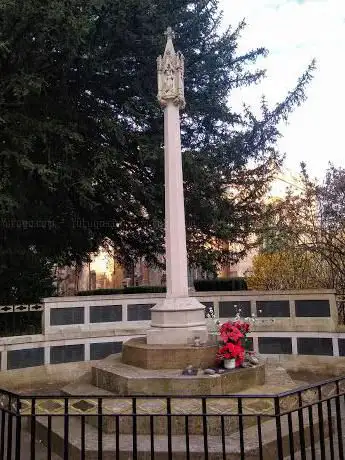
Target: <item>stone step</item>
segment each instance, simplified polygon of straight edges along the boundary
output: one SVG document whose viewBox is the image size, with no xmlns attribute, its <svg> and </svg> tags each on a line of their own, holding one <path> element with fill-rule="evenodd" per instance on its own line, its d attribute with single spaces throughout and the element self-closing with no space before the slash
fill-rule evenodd
<svg viewBox="0 0 345 460">
<path fill-rule="evenodd" d="M 115 394 L 111 392 L 101 388 L 95 386 L 89 383 L 83 382 L 75 382 L 77 383 L 72 383 L 62 388 L 62 392 L 67 395 L 75 395 L 79 396 L 82 395 L 101 396 L 99 397 L 106 396 L 111 396 Z"/>
<path fill-rule="evenodd" d="M 261 385 L 265 382 L 265 365 L 262 363 L 254 367 L 245 369 L 240 368 L 227 371 L 222 374 L 211 375 L 206 375 L 200 370 L 197 375 L 193 376 L 182 375 L 182 369 L 164 369 L 160 370 L 144 369 L 123 363 L 120 355 L 113 355 L 111 359 L 103 360 L 92 366 L 92 383 L 96 386 L 118 394 L 127 395 L 189 395 L 193 396 L 230 394 L 239 392 L 254 386 Z"/>
<path fill-rule="evenodd" d="M 102 401 L 102 430 L 106 433 L 116 433 L 115 414 L 119 414 L 119 425 L 121 434 L 131 434 L 133 430 L 132 399 L 128 398 L 116 398 L 115 394 L 87 383 L 75 383 L 64 387 L 61 391 L 70 396 L 76 396 L 76 400 L 72 402 L 84 410 L 86 421 L 94 427 L 98 427 L 99 420 L 97 416 L 98 410 L 98 396 L 114 396 L 114 399 L 105 397 Z M 171 398 L 171 412 L 177 415 L 171 416 L 171 428 L 173 436 L 184 434 L 185 426 L 185 414 L 196 414 L 189 416 L 189 433 L 195 435 L 203 434 L 202 411 L 202 403 L 200 398 L 190 399 L 183 399 Z M 167 431 L 167 417 L 153 414 L 165 414 L 167 410 L 167 403 L 166 399 L 157 398 L 147 399 L 143 396 L 136 399 L 137 413 L 141 415 L 137 419 L 137 432 L 143 435 L 151 433 L 151 421 L 150 416 L 154 415 L 155 420 L 154 427 L 154 433 L 164 435 Z M 234 415 L 224 416 L 224 426 L 228 434 L 238 430 L 238 407 L 237 399 L 231 399 L 209 398 L 207 403 L 208 423 L 208 430 L 211 435 L 221 435 L 220 416 L 225 413 Z M 273 413 L 273 400 L 252 398 L 243 400 L 243 410 L 247 413 L 268 412 Z M 250 426 L 257 423 L 257 418 L 254 414 L 243 419 L 244 426 Z"/>
<path fill-rule="evenodd" d="M 66 386 L 62 389 L 63 393 L 69 396 L 78 396 L 83 395 L 82 401 L 89 405 L 88 411 L 98 412 L 98 398 L 92 398 L 92 396 L 102 397 L 103 396 L 111 396 L 115 394 L 111 392 L 88 383 L 73 383 Z M 112 416 L 103 415 L 103 421 L 102 430 L 106 433 L 110 434 L 115 432 L 115 418 Z M 102 402 L 102 412 L 105 414 L 112 414 L 117 408 L 113 403 L 117 401 L 106 398 Z M 94 415 L 85 415 L 86 422 L 98 428 L 98 417 Z"/>
<path fill-rule="evenodd" d="M 278 363 L 274 363 L 276 364 L 266 364 L 266 378 L 265 383 L 268 384 L 276 385 L 280 386 L 284 381 L 284 385 L 288 385 L 292 388 L 298 385 L 291 377 L 288 373 L 285 368 L 284 368 Z"/>
<path fill-rule="evenodd" d="M 263 459 L 268 460 L 274 460 L 278 459 L 277 448 L 276 420 L 272 419 L 261 424 L 263 447 Z M 76 460 L 81 458 L 81 431 L 82 427 L 80 417 L 71 416 L 68 423 L 69 460 Z M 51 422 L 51 444 L 54 453 L 63 457 L 64 449 L 64 417 L 54 416 Z M 259 447 L 257 429 L 256 425 L 243 430 L 245 460 L 253 460 L 259 458 Z M 85 423 L 85 460 L 94 460 L 98 459 L 99 434 L 97 428 Z M 225 437 L 225 448 L 227 460 L 241 460 L 241 456 L 239 431 L 231 434 L 227 433 Z M 190 460 L 200 460 L 205 458 L 204 443 L 203 435 L 189 435 Z M 117 450 L 115 434 L 108 434 L 102 433 L 102 460 L 113 460 Z M 127 460 L 133 457 L 133 435 L 119 434 L 119 440 L 120 460 Z M 155 460 L 168 460 L 168 439 L 166 435 L 154 435 L 154 442 Z M 137 434 L 138 460 L 147 460 L 151 458 L 151 436 Z M 171 436 L 173 456 L 174 460 L 181 460 L 186 458 L 186 437 L 182 435 Z M 222 441 L 220 436 L 208 435 L 208 459 L 213 460 L 219 460 L 222 456 Z M 36 433 L 39 440 L 46 446 L 48 441 L 48 418 L 40 415 L 36 420 Z M 283 417 L 281 421 L 282 436 L 284 455 L 288 455 L 289 451 L 288 417 Z M 294 451 L 300 451 L 298 416 L 297 413 L 292 413 L 292 419 L 294 446 Z M 310 446 L 310 430 L 308 416 L 304 413 L 304 430 L 306 447 Z M 314 443 L 319 439 L 318 420 L 313 417 Z M 327 419 L 324 420 L 324 436 L 328 436 L 329 430 Z M 335 419 L 332 419 L 332 426 L 335 430 Z"/>
</svg>

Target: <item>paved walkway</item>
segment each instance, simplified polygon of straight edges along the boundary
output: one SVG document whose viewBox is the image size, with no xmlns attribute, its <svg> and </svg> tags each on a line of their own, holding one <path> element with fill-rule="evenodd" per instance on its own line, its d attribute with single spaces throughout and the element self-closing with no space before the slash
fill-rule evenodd
<svg viewBox="0 0 345 460">
<path fill-rule="evenodd" d="M 331 445 L 329 436 L 325 440 L 324 455 L 325 453 L 325 460 L 340 460 L 339 449 L 338 445 L 339 443 L 339 439 L 337 429 L 337 425 L 334 426 L 335 430 L 333 433 L 333 455 L 331 452 Z M 306 449 L 306 460 L 313 460 L 313 457 L 317 460 L 322 460 L 322 451 L 321 446 L 319 441 L 314 444 L 315 458 L 312 454 L 312 448 L 310 447 Z M 344 399 L 340 398 L 342 399 L 340 407 L 342 416 L 342 435 L 343 455 L 345 455 L 345 406 Z M 336 412 L 335 404 L 333 400 L 331 410 L 332 416 L 335 418 Z M 302 456 L 300 452 L 295 453 L 295 460 L 302 460 Z M 289 455 L 283 459 L 288 460 L 292 459 Z"/>
<path fill-rule="evenodd" d="M 21 460 L 31 460 L 30 451 L 31 447 L 30 440 L 30 434 L 24 430 L 22 434 L 21 449 Z M 47 448 L 43 444 L 36 440 L 35 447 L 35 460 L 47 460 Z M 51 460 L 63 460 L 57 455 L 52 453 Z"/>
<path fill-rule="evenodd" d="M 31 460 L 31 434 L 27 430 L 23 428 L 21 434 L 21 453 L 20 460 Z M 36 440 L 35 443 L 35 460 L 47 460 L 47 448 L 40 442 Z M 13 433 L 12 437 L 13 441 L 12 446 L 12 450 L 10 458 L 13 459 L 15 458 L 15 449 L 16 445 L 15 430 L 15 426 L 13 429 Z M 5 443 L 4 456 L 0 458 L 8 459 L 8 455 L 6 441 Z M 63 460 L 57 455 L 52 453 L 51 460 Z M 6 430 L 6 440 L 7 438 L 7 428 Z"/>
</svg>

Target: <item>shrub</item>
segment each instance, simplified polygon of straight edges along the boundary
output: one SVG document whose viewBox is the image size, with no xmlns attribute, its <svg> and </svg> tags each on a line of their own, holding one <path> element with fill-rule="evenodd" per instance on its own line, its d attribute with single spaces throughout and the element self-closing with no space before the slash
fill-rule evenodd
<svg viewBox="0 0 345 460">
<path fill-rule="evenodd" d="M 246 290 L 248 289 L 247 284 L 244 278 L 237 277 L 239 278 L 220 278 L 209 280 L 194 280 L 194 286 L 196 291 L 233 291 Z"/>
<path fill-rule="evenodd" d="M 40 311 L 34 312 L 13 312 L 2 314 L 0 316 L 0 337 L 4 337 L 26 335 L 42 334 L 42 312 Z"/>
<path fill-rule="evenodd" d="M 81 291 L 76 294 L 79 296 L 103 295 L 118 294 L 125 294 L 148 293 L 166 293 L 166 287 L 162 286 L 132 286 L 130 287 L 119 288 L 109 289 L 100 289 L 84 291 Z"/>
</svg>

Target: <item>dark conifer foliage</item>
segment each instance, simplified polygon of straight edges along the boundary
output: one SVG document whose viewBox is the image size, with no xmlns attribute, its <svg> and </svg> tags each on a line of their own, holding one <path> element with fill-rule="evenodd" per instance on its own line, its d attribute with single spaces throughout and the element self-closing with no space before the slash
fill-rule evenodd
<svg viewBox="0 0 345 460">
<path fill-rule="evenodd" d="M 156 57 L 163 52 L 165 43 L 164 30 L 171 24 L 177 35 L 174 46 L 185 54 L 186 66 L 185 80 L 187 106 L 182 116 L 186 214 L 190 262 L 208 268 L 229 260 L 235 260 L 247 250 L 249 238 L 261 213 L 262 198 L 281 158 L 275 147 L 279 134 L 277 126 L 305 98 L 305 89 L 311 77 L 314 64 L 310 65 L 286 99 L 269 109 L 263 99 L 261 116 L 257 119 L 247 106 L 240 114 L 231 107 L 231 93 L 236 88 L 257 83 L 266 75 L 262 69 L 253 70 L 253 64 L 268 52 L 260 47 L 243 55 L 237 54 L 237 45 L 244 27 L 244 22 L 219 34 L 220 20 L 217 0 L 45 0 L 0 0 L 0 211 L 2 220 L 0 245 L 1 273 L 5 273 L 12 259 L 1 255 L 9 250 L 14 258 L 26 248 L 32 247 L 43 261 L 65 263 L 83 260 L 107 238 L 113 241 L 120 258 L 127 262 L 143 255 L 153 262 L 157 254 L 164 254 L 163 116 L 156 99 Z M 224 249 L 223 240 L 238 244 L 233 252 Z M 14 224 L 12 220 L 33 222 L 31 226 Z"/>
</svg>

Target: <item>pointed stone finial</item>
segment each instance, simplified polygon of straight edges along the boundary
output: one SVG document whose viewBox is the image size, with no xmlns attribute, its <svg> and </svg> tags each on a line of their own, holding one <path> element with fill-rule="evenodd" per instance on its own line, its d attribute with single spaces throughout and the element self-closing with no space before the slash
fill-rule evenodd
<svg viewBox="0 0 345 460">
<path fill-rule="evenodd" d="M 171 40 L 175 39 L 175 34 L 172 28 L 170 27 L 168 27 L 166 32 L 164 33 L 169 41 L 170 38 Z"/>
<path fill-rule="evenodd" d="M 167 40 L 165 51 L 163 56 L 159 56 L 157 59 L 158 81 L 158 99 L 162 107 L 166 107 L 168 102 L 172 102 L 181 108 L 185 108 L 184 89 L 184 58 L 182 54 L 178 52 L 176 54 L 172 41 L 175 35 L 171 27 L 168 27 L 165 33 Z"/>
</svg>

